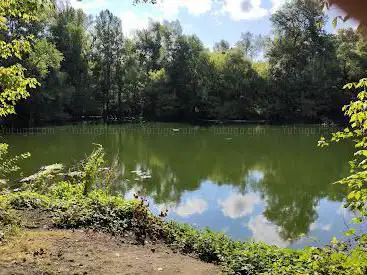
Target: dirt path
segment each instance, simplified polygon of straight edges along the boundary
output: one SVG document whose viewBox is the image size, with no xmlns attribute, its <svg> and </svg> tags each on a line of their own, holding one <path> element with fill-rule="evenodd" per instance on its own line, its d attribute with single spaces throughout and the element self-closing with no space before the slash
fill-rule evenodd
<svg viewBox="0 0 367 275">
<path fill-rule="evenodd" d="M 16 239 L 6 244 L 0 244 L 0 274 L 189 274 L 221 274 L 220 267 L 202 262 L 194 258 L 176 253 L 164 245 L 152 245 L 138 246 L 122 242 L 107 234 L 88 231 L 46 230 L 42 231 L 27 231 Z"/>
</svg>

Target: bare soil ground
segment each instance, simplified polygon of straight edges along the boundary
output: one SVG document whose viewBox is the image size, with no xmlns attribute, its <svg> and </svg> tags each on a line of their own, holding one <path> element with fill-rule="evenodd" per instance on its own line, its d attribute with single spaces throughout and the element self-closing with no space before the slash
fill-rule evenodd
<svg viewBox="0 0 367 275">
<path fill-rule="evenodd" d="M 220 274 L 221 270 L 219 266 L 202 262 L 194 258 L 174 252 L 167 246 L 160 244 L 135 245 L 107 234 L 84 230 L 73 231 L 69 230 L 48 230 L 38 228 L 22 233 L 18 236 L 0 245 L 0 274 L 123 274 Z"/>
</svg>

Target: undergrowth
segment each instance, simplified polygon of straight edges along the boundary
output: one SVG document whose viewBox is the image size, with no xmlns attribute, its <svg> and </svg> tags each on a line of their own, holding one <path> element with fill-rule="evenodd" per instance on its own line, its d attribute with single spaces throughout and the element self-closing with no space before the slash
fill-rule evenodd
<svg viewBox="0 0 367 275">
<path fill-rule="evenodd" d="M 129 234 L 135 237 L 137 241 L 143 244 L 145 240 L 154 240 L 161 241 L 184 253 L 196 254 L 203 261 L 221 264 L 225 272 L 231 274 L 367 274 L 367 251 L 363 246 L 347 247 L 342 243 L 335 242 L 330 246 L 322 248 L 308 248 L 300 250 L 284 249 L 262 243 L 234 241 L 222 233 L 213 232 L 208 229 L 200 230 L 188 225 L 174 222 L 168 222 L 151 214 L 143 199 L 131 200 L 125 200 L 119 197 L 112 196 L 101 190 L 94 190 L 84 196 L 84 186 L 80 184 L 61 182 L 43 195 L 33 192 L 26 192 L 12 193 L 0 195 L 1 210 L 0 215 L 0 226 L 17 226 L 17 220 L 9 214 L 13 211 L 34 209 L 46 211 L 52 214 L 54 225 L 59 228 L 90 228 L 122 236 Z"/>
</svg>

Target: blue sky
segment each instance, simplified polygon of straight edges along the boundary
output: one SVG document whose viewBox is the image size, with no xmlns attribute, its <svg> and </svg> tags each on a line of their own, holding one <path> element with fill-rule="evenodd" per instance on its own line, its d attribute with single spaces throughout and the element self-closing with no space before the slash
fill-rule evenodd
<svg viewBox="0 0 367 275">
<path fill-rule="evenodd" d="M 133 5 L 131 0 L 83 0 L 81 3 L 76 0 L 70 0 L 73 7 L 82 9 L 89 14 L 96 14 L 104 9 L 108 9 L 121 19 L 124 33 L 129 36 L 133 34 L 135 30 L 143 28 L 147 26 L 150 20 L 160 21 L 164 20 L 174 20 L 178 19 L 181 23 L 184 33 L 198 35 L 205 45 L 210 48 L 219 40 L 224 39 L 228 41 L 232 44 L 239 40 L 241 32 L 249 31 L 255 34 L 271 34 L 271 23 L 269 19 L 272 13 L 279 9 L 286 0 L 158 0 L 158 5 L 141 4 L 137 5 Z M 334 7 L 329 13 L 331 19 L 336 15 L 342 14 Z M 335 31 L 329 22 L 327 29 L 328 31 L 333 32 Z M 356 25 L 352 21 L 343 26 Z"/>
</svg>

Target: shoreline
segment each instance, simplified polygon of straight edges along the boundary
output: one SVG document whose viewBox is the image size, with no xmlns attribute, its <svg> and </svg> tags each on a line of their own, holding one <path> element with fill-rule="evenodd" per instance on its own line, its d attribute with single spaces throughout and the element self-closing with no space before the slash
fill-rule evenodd
<svg viewBox="0 0 367 275">
<path fill-rule="evenodd" d="M 51 221 L 52 225 L 45 225 L 49 228 L 81 230 L 93 230 L 126 238 L 133 238 L 135 243 L 142 245 L 151 242 L 163 243 L 169 247 L 185 255 L 194 255 L 203 262 L 219 264 L 227 274 L 279 274 L 283 273 L 292 274 L 310 274 L 314 272 L 319 272 L 320 268 L 325 271 L 320 274 L 364 274 L 367 270 L 367 248 L 357 246 L 346 250 L 348 244 L 337 242 L 322 248 L 284 249 L 262 243 L 234 241 L 222 233 L 213 232 L 208 229 L 198 230 L 190 225 L 164 221 L 164 213 L 159 217 L 152 215 L 145 204 L 143 199 L 128 201 L 107 194 L 101 190 L 95 190 L 83 196 L 82 184 L 73 184 L 64 182 L 57 185 L 46 195 L 30 192 L 9 193 L 0 196 L 0 205 L 5 211 L 2 215 L 2 221 L 6 215 L 9 223 L 2 228 L 22 228 L 21 220 L 28 220 L 19 214 L 28 212 L 33 217 L 38 216 L 33 213 L 44 213 L 48 218 L 42 219 L 37 227 L 43 227 L 45 221 Z M 5 241 L 10 232 L 3 229 Z M 16 222 L 16 217 L 20 217 L 21 221 Z"/>
</svg>

